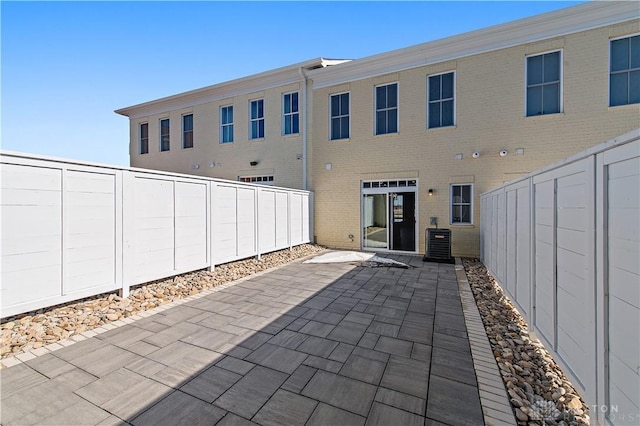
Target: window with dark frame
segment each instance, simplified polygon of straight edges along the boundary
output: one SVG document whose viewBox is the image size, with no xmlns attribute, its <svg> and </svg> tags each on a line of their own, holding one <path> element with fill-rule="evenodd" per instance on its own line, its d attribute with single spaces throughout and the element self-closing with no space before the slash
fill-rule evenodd
<svg viewBox="0 0 640 426">
<path fill-rule="evenodd" d="M 526 74 L 526 116 L 534 116 L 559 113 L 561 112 L 561 51 L 554 52 L 527 57 Z"/>
<path fill-rule="evenodd" d="M 142 154 L 148 154 L 149 150 L 148 141 L 148 123 L 142 123 L 141 122 L 139 131 L 140 141 L 139 146 L 140 148 L 139 153 Z"/>
<path fill-rule="evenodd" d="M 299 97 L 298 92 L 283 94 L 283 135 L 298 134 L 299 132 Z"/>
<path fill-rule="evenodd" d="M 377 86 L 375 89 L 375 134 L 377 135 L 393 133 L 397 133 L 398 129 L 398 83 L 388 84 L 389 85 Z"/>
<path fill-rule="evenodd" d="M 471 184 L 459 184 L 451 185 L 451 211 L 450 215 L 451 219 L 451 224 L 472 224 L 472 212 L 473 214 L 472 202 L 473 193 Z"/>
<path fill-rule="evenodd" d="M 230 143 L 234 141 L 234 130 L 233 105 L 225 106 L 220 108 L 220 143 Z"/>
<path fill-rule="evenodd" d="M 189 148 L 193 148 L 194 144 L 193 137 L 193 114 L 183 115 L 183 149 Z"/>
<path fill-rule="evenodd" d="M 330 140 L 348 139 L 350 136 L 350 93 L 341 93 L 341 94 L 330 95 Z"/>
<path fill-rule="evenodd" d="M 609 106 L 613 107 L 616 106 L 640 103 L 640 35 L 610 41 L 610 63 Z"/>
<path fill-rule="evenodd" d="M 250 139 L 257 139 L 264 138 L 264 102 L 262 98 L 258 100 L 254 100 L 250 102 Z"/>
<path fill-rule="evenodd" d="M 444 74 L 428 76 L 428 128 L 436 128 L 450 126 L 454 126 L 454 72 Z"/>
<path fill-rule="evenodd" d="M 170 150 L 170 119 L 160 119 L 160 151 L 162 152 Z"/>
</svg>

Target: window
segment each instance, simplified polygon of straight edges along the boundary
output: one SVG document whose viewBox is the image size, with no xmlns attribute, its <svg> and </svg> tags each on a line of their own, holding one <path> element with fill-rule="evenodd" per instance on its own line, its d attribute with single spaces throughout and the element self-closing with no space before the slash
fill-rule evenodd
<svg viewBox="0 0 640 426">
<path fill-rule="evenodd" d="M 262 99 L 250 101 L 250 139 L 255 139 L 264 138 L 264 102 Z"/>
<path fill-rule="evenodd" d="M 230 143 L 234 141 L 233 109 L 232 105 L 228 106 L 220 107 L 220 143 Z"/>
<path fill-rule="evenodd" d="M 160 151 L 170 151 L 170 119 L 161 119 L 160 122 Z"/>
<path fill-rule="evenodd" d="M 273 185 L 274 183 L 274 177 L 273 175 L 270 175 L 266 176 L 239 176 L 237 181 L 249 183 L 253 183 L 265 185 Z"/>
<path fill-rule="evenodd" d="M 376 124 L 375 133 L 376 135 L 392 133 L 396 133 L 398 130 L 398 84 L 396 83 L 376 87 L 375 95 L 376 112 L 376 116 L 375 120 Z"/>
<path fill-rule="evenodd" d="M 472 217 L 473 213 L 472 202 L 473 193 L 471 184 L 463 184 L 461 185 L 451 185 L 451 224 L 472 224 Z"/>
<path fill-rule="evenodd" d="M 193 148 L 193 114 L 183 115 L 183 148 Z"/>
<path fill-rule="evenodd" d="M 149 152 L 148 145 L 148 123 L 141 123 L 139 127 L 139 153 L 142 154 L 146 154 Z"/>
<path fill-rule="evenodd" d="M 610 95 L 609 106 L 615 106 L 640 103 L 640 35 L 629 37 L 610 41 Z"/>
<path fill-rule="evenodd" d="M 330 96 L 330 140 L 348 139 L 350 136 L 350 93 L 343 93 Z"/>
<path fill-rule="evenodd" d="M 561 52 L 558 51 L 549 53 L 527 57 L 526 66 L 526 116 L 532 116 L 559 113 L 561 110 Z"/>
<path fill-rule="evenodd" d="M 292 92 L 294 93 L 283 94 L 283 134 L 286 135 L 295 134 L 299 133 L 299 113 L 298 92 Z"/>
<path fill-rule="evenodd" d="M 445 74 L 435 75 L 428 77 L 428 128 L 436 128 L 454 125 L 454 73 L 450 72 Z"/>
</svg>

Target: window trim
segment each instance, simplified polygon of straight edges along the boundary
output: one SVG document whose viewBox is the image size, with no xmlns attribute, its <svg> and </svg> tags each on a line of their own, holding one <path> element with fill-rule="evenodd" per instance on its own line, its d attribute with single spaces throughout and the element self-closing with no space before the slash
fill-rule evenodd
<svg viewBox="0 0 640 426">
<path fill-rule="evenodd" d="M 300 134 L 300 95 L 299 91 L 293 91 L 289 92 L 282 93 L 281 100 L 282 126 L 281 130 L 282 136 L 289 136 L 296 135 Z M 285 95 L 292 95 L 297 93 L 298 97 L 298 108 L 296 112 L 285 113 Z M 285 133 L 285 122 L 287 116 L 298 116 L 298 131 L 296 132 L 293 131 L 293 123 L 292 126 L 292 133 Z M 293 102 L 291 102 L 291 106 L 293 110 Z"/>
<path fill-rule="evenodd" d="M 558 115 L 564 113 L 564 66 L 563 61 L 564 55 L 563 48 L 554 49 L 525 55 L 524 60 L 524 117 L 529 118 Z M 559 72 L 560 79 L 559 84 L 559 110 L 557 113 L 553 113 L 534 115 L 527 115 L 527 95 L 528 83 L 527 85 L 528 77 L 528 58 L 545 55 L 546 54 L 554 53 L 559 51 L 560 55 L 559 62 L 560 67 Z"/>
<path fill-rule="evenodd" d="M 630 103 L 612 106 L 611 103 L 611 42 L 618 40 L 640 36 L 640 32 L 621 36 L 609 38 L 608 43 L 608 58 L 607 65 L 608 63 L 607 72 L 607 107 L 610 108 L 628 107 L 630 105 L 638 105 L 638 103 Z"/>
<path fill-rule="evenodd" d="M 170 150 L 170 138 L 171 135 L 170 130 L 171 132 L 170 117 L 165 117 L 167 118 L 163 118 L 159 119 L 159 144 L 160 142 L 159 151 L 162 152 L 169 152 Z M 168 125 L 167 126 L 168 130 L 167 139 L 168 144 L 167 149 L 161 149 L 163 148 L 162 144 L 163 140 L 162 125 L 163 121 L 167 121 Z"/>
<path fill-rule="evenodd" d="M 373 136 L 380 136 L 391 135 L 400 133 L 400 92 L 399 81 L 394 81 L 396 82 L 391 82 L 378 84 L 374 86 L 374 90 L 373 127 Z M 380 87 L 394 85 L 394 83 L 397 87 L 396 92 L 396 132 L 377 133 L 377 111 L 378 113 L 377 104 L 377 88 Z M 391 110 L 390 108 L 386 108 L 385 111 Z"/>
<path fill-rule="evenodd" d="M 344 91 L 330 94 L 329 95 L 328 107 L 329 111 L 328 130 L 328 140 L 330 141 L 349 140 L 351 137 L 351 109 L 352 111 L 351 102 L 351 91 Z M 333 96 L 340 96 L 345 94 L 349 95 L 348 98 L 349 113 L 345 115 L 339 115 L 335 117 L 336 118 L 340 118 L 347 117 L 349 123 L 348 130 L 349 134 L 347 138 L 343 137 L 334 139 L 332 137 L 332 117 L 333 119 L 331 108 L 331 100 Z"/>
<path fill-rule="evenodd" d="M 182 114 L 182 119 L 181 117 L 182 125 L 182 143 L 181 145 L 182 149 L 193 149 L 194 145 L 194 114 L 192 113 L 185 113 L 187 114 Z M 187 132 L 189 132 L 189 130 L 185 130 L 185 118 L 189 116 L 191 116 L 191 144 L 193 144 L 189 147 L 185 146 L 186 136 Z"/>
<path fill-rule="evenodd" d="M 452 226 L 470 226 L 474 225 L 474 184 L 470 182 L 468 183 L 451 183 L 449 187 L 449 224 Z M 454 204 L 453 197 L 453 193 L 454 187 L 460 187 L 463 186 L 470 186 L 470 199 L 469 203 L 458 203 Z M 470 222 L 454 222 L 453 220 L 454 216 L 453 212 L 454 206 L 458 205 L 469 205 L 470 213 Z"/>
<path fill-rule="evenodd" d="M 149 125 L 148 121 L 146 122 L 142 122 L 138 124 L 138 154 L 140 155 L 144 155 L 149 153 Z M 143 153 L 142 144 L 143 140 L 142 133 L 142 128 L 145 124 L 146 125 L 146 129 L 147 135 L 145 139 L 146 145 L 146 149 Z"/>
<path fill-rule="evenodd" d="M 266 131 L 265 124 L 265 107 L 264 98 L 257 98 L 249 100 L 249 109 L 248 113 L 249 117 L 249 140 L 260 140 L 265 138 Z M 252 116 L 251 106 L 253 102 L 259 102 L 262 101 L 262 116 L 254 119 Z M 253 137 L 252 130 L 252 125 L 254 121 L 256 122 L 263 121 L 263 135 L 261 136 Z"/>
<path fill-rule="evenodd" d="M 426 114 L 426 130 L 432 130 L 444 128 L 449 128 L 457 126 L 457 103 L 456 99 L 457 81 L 457 73 L 455 69 L 453 70 L 445 71 L 440 73 L 428 74 L 426 77 L 426 107 L 427 105 Z M 430 107 L 429 90 L 429 81 L 430 77 L 442 76 L 442 75 L 453 73 L 453 123 L 450 125 L 434 127 L 429 127 L 429 111 Z M 443 101 L 442 98 L 438 101 L 441 103 Z"/>
<path fill-rule="evenodd" d="M 234 114 L 234 104 L 229 104 L 227 105 L 221 105 L 219 108 L 219 144 L 227 144 L 234 143 L 235 137 L 234 127 L 235 115 L 230 123 L 222 123 L 222 113 L 223 109 L 230 108 L 233 116 Z M 233 134 L 229 141 L 224 141 L 224 127 L 230 127 Z"/>
</svg>

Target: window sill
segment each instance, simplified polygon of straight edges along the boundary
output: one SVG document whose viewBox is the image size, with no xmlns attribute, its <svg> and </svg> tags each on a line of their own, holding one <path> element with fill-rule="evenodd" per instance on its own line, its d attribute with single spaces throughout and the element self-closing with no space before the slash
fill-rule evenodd
<svg viewBox="0 0 640 426">
<path fill-rule="evenodd" d="M 426 130 L 430 132 L 435 131 L 440 131 L 453 130 L 457 129 L 457 125 L 451 125 L 449 126 L 443 126 L 439 127 L 427 128 Z"/>
<path fill-rule="evenodd" d="M 375 133 L 374 138 L 380 138 L 391 137 L 400 135 L 400 134 L 399 130 L 398 132 L 388 133 L 380 134 L 376 134 Z"/>
<path fill-rule="evenodd" d="M 640 108 L 640 103 L 631 103 L 633 104 L 628 104 L 612 106 L 608 106 L 608 110 L 619 110 L 632 109 L 636 109 Z"/>
<path fill-rule="evenodd" d="M 329 139 L 330 144 L 331 143 L 335 143 L 345 141 L 343 142 L 348 142 L 352 139 L 350 138 L 342 138 L 338 139 Z"/>
<path fill-rule="evenodd" d="M 233 145 L 234 143 L 234 141 L 230 141 L 226 142 L 219 142 L 219 145 Z"/>
<path fill-rule="evenodd" d="M 475 228 L 475 225 L 471 223 L 469 224 L 458 223 L 454 224 L 450 224 L 451 227 L 471 228 Z"/>
<path fill-rule="evenodd" d="M 251 143 L 256 142 L 264 142 L 265 140 L 264 136 L 263 138 L 259 138 L 249 139 L 250 144 Z"/>
<path fill-rule="evenodd" d="M 544 114 L 532 116 L 525 116 L 524 119 L 528 121 L 531 120 L 531 121 L 544 120 L 552 119 L 560 117 L 564 117 L 565 113 L 564 112 L 560 112 L 558 113 L 548 114 Z"/>
</svg>

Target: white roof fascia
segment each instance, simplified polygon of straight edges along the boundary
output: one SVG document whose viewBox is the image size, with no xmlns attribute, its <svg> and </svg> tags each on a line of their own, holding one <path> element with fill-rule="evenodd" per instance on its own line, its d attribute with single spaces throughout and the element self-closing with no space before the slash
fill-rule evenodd
<svg viewBox="0 0 640 426">
<path fill-rule="evenodd" d="M 298 69 L 329 66 L 345 62 L 345 60 L 335 60 L 320 58 L 311 60 L 221 83 L 163 98 L 116 110 L 115 112 L 133 119 L 166 112 L 219 100 L 252 93 L 302 81 Z"/>
<path fill-rule="evenodd" d="M 308 71 L 308 77 L 313 80 L 313 89 L 326 87 L 437 63 L 534 42 L 633 20 L 640 18 L 640 8 L 637 1 L 593 1 L 563 9 L 453 36 L 356 60 L 336 67 Z"/>
</svg>

